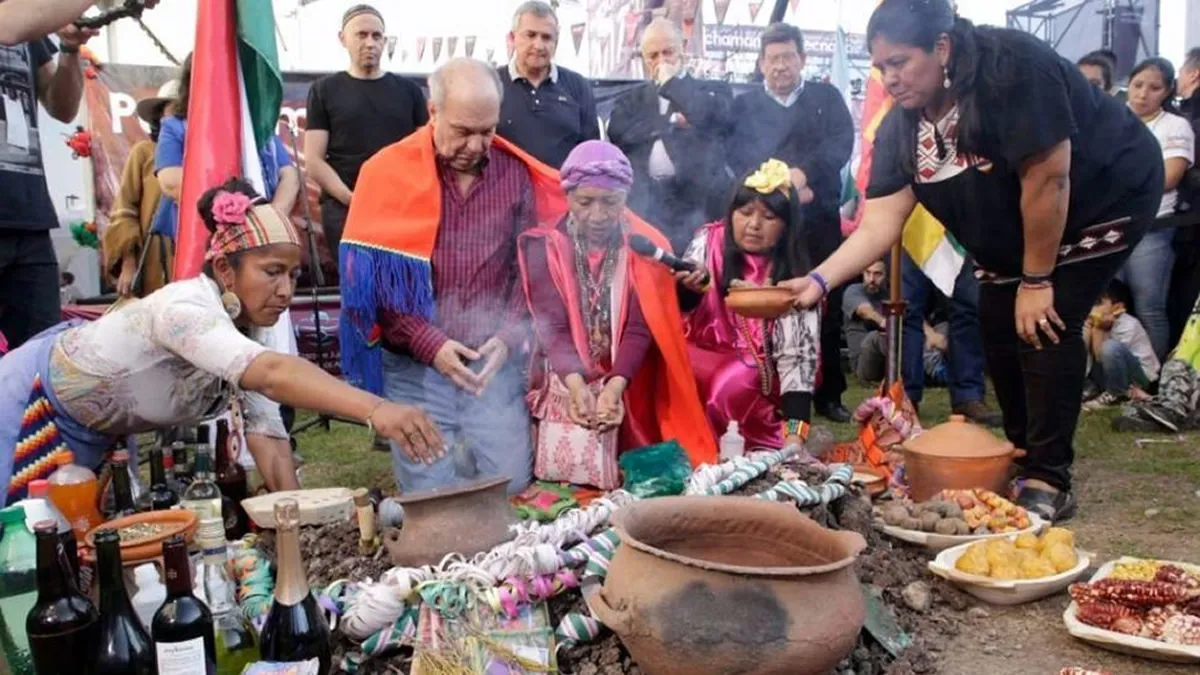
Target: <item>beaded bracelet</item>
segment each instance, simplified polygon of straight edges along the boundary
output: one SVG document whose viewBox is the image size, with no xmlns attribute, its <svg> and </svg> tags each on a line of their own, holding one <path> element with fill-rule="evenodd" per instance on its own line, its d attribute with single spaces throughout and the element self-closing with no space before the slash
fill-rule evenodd
<svg viewBox="0 0 1200 675">
<path fill-rule="evenodd" d="M 791 436 L 798 436 L 803 441 L 807 441 L 810 429 L 810 423 L 801 420 L 789 419 L 782 422 L 783 434 L 785 439 Z"/>
</svg>

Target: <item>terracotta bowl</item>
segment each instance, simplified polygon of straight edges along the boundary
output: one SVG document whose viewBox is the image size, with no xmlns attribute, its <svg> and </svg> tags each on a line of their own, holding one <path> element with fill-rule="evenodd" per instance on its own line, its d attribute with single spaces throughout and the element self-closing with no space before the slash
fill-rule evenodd
<svg viewBox="0 0 1200 675">
<path fill-rule="evenodd" d="M 794 297 L 790 291 L 784 288 L 774 287 L 731 287 L 725 299 L 726 306 L 737 314 L 750 318 L 773 319 L 777 318 L 792 308 Z"/>
<path fill-rule="evenodd" d="M 94 537 L 97 531 L 104 528 L 120 529 L 134 525 L 151 523 L 164 526 L 160 532 L 148 537 L 131 541 L 122 541 L 120 545 L 122 560 L 125 565 L 135 561 L 143 561 L 161 556 L 162 552 L 162 542 L 171 536 L 182 533 L 190 543 L 198 526 L 198 519 L 194 512 L 184 509 L 173 510 L 145 512 L 109 521 L 88 532 L 85 536 L 85 542 L 88 548 L 95 550 Z"/>
<path fill-rule="evenodd" d="M 865 464 L 854 464 L 853 469 L 854 473 L 852 477 L 852 482 L 858 482 L 863 484 L 870 496 L 874 497 L 883 494 L 887 489 L 887 480 L 885 476 L 881 474 L 872 466 Z"/>
<path fill-rule="evenodd" d="M 617 633 L 642 671 L 650 675 L 694 675 L 700 673 L 738 673 L 742 675 L 826 675 L 853 649 L 865 618 L 864 598 L 852 564 L 867 544 L 859 533 L 829 531 L 788 505 L 744 497 L 664 497 L 631 503 L 614 516 L 620 541 L 602 588 L 586 600 L 598 619 Z"/>
</svg>

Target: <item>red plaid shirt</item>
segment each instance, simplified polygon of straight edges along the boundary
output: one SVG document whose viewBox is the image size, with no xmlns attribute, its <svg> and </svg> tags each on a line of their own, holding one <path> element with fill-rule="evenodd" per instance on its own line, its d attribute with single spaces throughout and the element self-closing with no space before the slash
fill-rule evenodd
<svg viewBox="0 0 1200 675">
<path fill-rule="evenodd" d="M 517 236 L 536 223 L 534 198 L 527 168 L 520 160 L 493 146 L 481 173 L 465 195 L 458 189 L 456 173 L 439 161 L 438 168 L 441 181 L 442 218 L 431 258 L 435 311 L 433 322 L 418 316 L 383 310 L 378 318 L 386 346 L 394 352 L 407 353 L 428 365 L 447 340 L 453 339 L 474 350 L 492 337 L 500 337 L 513 353 L 522 346 L 526 336 L 527 307 L 519 278 L 516 243 Z"/>
</svg>

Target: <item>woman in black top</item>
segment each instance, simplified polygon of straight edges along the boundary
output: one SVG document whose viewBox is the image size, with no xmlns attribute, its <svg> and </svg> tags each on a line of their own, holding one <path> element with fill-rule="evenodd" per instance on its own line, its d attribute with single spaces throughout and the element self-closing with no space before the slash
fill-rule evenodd
<svg viewBox="0 0 1200 675">
<path fill-rule="evenodd" d="M 1022 463 L 1021 504 L 1051 519 L 1066 519 L 1075 510 L 1069 487 L 1074 441 L 1086 364 L 1080 330 L 1093 302 L 1153 222 L 1165 180 L 1157 142 L 1140 121 L 1119 102 L 1091 86 L 1073 65 L 1035 37 L 1017 31 L 977 26 L 957 17 L 947 0 L 884 0 L 870 19 L 868 36 L 872 57 L 895 104 L 878 131 L 863 224 L 839 250 L 807 277 L 786 282 L 804 307 L 818 303 L 826 289 L 843 283 L 884 254 L 899 238 L 907 216 L 919 202 L 947 227 L 974 259 L 981 282 L 980 313 L 987 360 L 1009 440 L 1029 453 Z"/>
</svg>

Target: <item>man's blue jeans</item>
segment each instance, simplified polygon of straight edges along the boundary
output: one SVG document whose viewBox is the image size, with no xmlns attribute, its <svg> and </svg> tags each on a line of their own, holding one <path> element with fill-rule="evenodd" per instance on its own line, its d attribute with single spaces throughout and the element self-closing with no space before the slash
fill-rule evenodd
<svg viewBox="0 0 1200 675">
<path fill-rule="evenodd" d="M 973 274 L 973 266 L 967 263 L 959 274 L 950 303 L 951 307 L 948 338 L 947 374 L 952 406 L 956 407 L 972 401 L 983 401 L 985 391 L 984 376 L 985 364 L 978 312 L 979 286 Z M 931 302 L 942 294 L 905 251 L 903 255 L 902 270 L 903 297 L 906 302 L 901 370 L 907 396 L 915 403 L 921 402 L 925 381 L 924 354 L 925 337 L 923 327 Z"/>
</svg>

